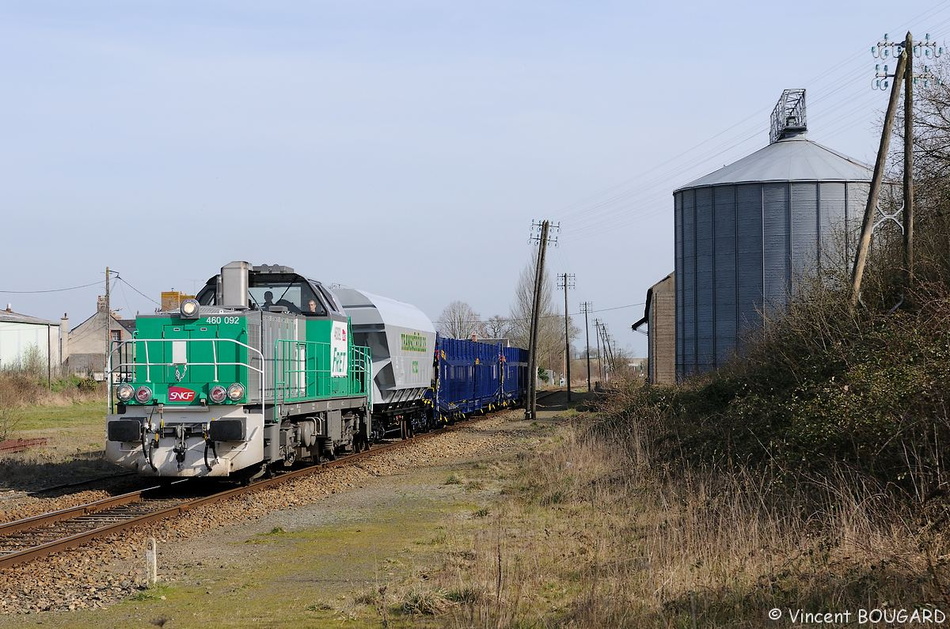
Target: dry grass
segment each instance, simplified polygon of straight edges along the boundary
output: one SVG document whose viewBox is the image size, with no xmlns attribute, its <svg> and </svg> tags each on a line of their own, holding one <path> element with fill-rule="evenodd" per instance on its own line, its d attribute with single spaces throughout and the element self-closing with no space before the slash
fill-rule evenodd
<svg viewBox="0 0 950 629">
<path fill-rule="evenodd" d="M 575 421 L 530 458 L 496 465 L 483 471 L 486 477 L 505 483 L 501 501 L 447 534 L 445 564 L 422 583 L 415 579 L 394 595 L 412 615 L 437 615 L 441 623 L 459 627 L 741 627 L 784 626 L 767 620 L 765 615 L 772 607 L 842 611 L 886 605 L 895 607 L 950 606 L 946 597 L 950 548 L 938 524 L 928 527 L 873 488 L 843 474 L 795 487 L 781 485 L 770 474 L 693 469 L 673 473 L 644 446 L 652 441 L 637 421 L 623 423 L 624 436 Z"/>
</svg>

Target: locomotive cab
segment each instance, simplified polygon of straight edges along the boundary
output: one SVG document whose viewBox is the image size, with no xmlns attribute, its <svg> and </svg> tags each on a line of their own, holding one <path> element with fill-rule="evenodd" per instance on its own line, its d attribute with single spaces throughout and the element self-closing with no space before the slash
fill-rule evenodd
<svg viewBox="0 0 950 629">
<path fill-rule="evenodd" d="M 254 266 L 249 275 L 246 291 L 247 309 L 300 314 L 309 317 L 325 317 L 345 319 L 346 315 L 334 295 L 319 282 L 308 279 L 296 273 L 290 267 L 271 265 Z M 201 306 L 226 305 L 227 299 L 222 277 L 228 274 L 222 268 L 222 274 L 211 277 L 195 298 Z"/>
</svg>

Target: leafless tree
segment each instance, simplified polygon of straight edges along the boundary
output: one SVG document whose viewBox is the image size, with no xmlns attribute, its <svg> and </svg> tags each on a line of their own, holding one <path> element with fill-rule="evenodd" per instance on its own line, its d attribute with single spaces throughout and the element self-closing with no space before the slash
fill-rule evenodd
<svg viewBox="0 0 950 629">
<path fill-rule="evenodd" d="M 500 339 L 509 337 L 511 326 L 509 319 L 502 317 L 499 315 L 494 315 L 485 322 L 485 334 L 487 338 Z"/>
<path fill-rule="evenodd" d="M 469 338 L 474 334 L 479 337 L 486 336 L 483 324 L 479 315 L 468 303 L 456 300 L 452 302 L 443 310 L 437 323 L 437 329 L 441 335 L 453 338 Z"/>
<path fill-rule="evenodd" d="M 935 76 L 929 77 L 924 86 L 920 82 L 915 86 L 914 110 L 915 245 L 918 280 L 947 282 L 950 277 L 950 257 L 948 253 L 947 242 L 950 237 L 950 63 L 941 58 L 931 69 Z M 892 163 L 901 168 L 901 142 L 892 142 Z M 894 124 L 898 134 L 902 136 L 903 124 Z"/>
<path fill-rule="evenodd" d="M 553 286 L 546 270 L 542 282 L 537 351 L 539 369 L 554 369 L 560 371 L 563 365 L 565 345 L 564 341 L 563 314 L 557 311 L 553 298 Z M 527 348 L 530 340 L 530 329 L 533 300 L 536 262 L 531 262 L 522 270 L 516 292 L 515 301 L 511 308 L 510 329 L 509 335 L 514 345 Z"/>
</svg>

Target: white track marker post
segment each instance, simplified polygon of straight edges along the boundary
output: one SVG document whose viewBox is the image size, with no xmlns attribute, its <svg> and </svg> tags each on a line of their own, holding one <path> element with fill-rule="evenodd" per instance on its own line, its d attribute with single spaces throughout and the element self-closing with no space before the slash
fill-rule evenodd
<svg viewBox="0 0 950 629">
<path fill-rule="evenodd" d="M 146 568 L 148 576 L 148 582 L 150 586 L 154 586 L 157 581 L 157 546 L 155 538 L 153 537 L 149 539 L 149 544 L 145 554 L 146 560 Z"/>
</svg>

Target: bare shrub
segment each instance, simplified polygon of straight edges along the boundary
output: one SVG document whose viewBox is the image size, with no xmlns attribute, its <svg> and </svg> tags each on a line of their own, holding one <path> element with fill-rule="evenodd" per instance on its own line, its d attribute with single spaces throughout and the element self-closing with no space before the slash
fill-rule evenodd
<svg viewBox="0 0 950 629">
<path fill-rule="evenodd" d="M 104 399 L 104 389 L 102 383 L 76 378 L 67 378 L 55 380 L 50 387 L 45 377 L 39 378 L 24 368 L 7 368 L 0 371 L 0 438 L 8 438 L 22 421 L 26 408 L 40 406 L 64 406 L 79 402 Z"/>
</svg>

